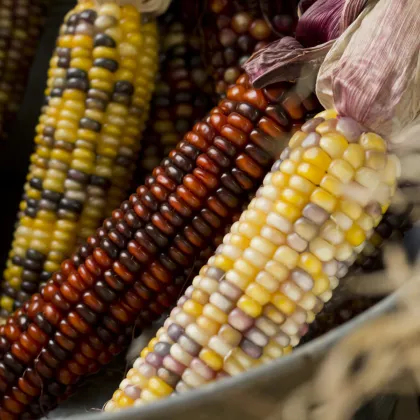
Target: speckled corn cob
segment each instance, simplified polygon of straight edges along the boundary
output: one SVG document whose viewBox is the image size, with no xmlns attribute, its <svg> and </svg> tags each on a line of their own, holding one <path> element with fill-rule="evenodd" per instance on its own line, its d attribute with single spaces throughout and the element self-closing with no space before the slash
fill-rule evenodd
<svg viewBox="0 0 420 420">
<path fill-rule="evenodd" d="M 157 37 L 155 23 L 141 23 L 139 14 L 133 6 L 118 6 L 110 2 L 98 8 L 92 3 L 83 2 L 67 15 L 59 36 L 49 72 L 46 93 L 46 104 L 43 108 L 36 131 L 36 149 L 32 157 L 11 252 L 7 264 L 0 303 L 2 317 L 18 307 L 39 289 L 39 284 L 48 280 L 53 272 L 59 269 L 62 261 L 74 251 L 76 243 L 94 232 L 105 216 L 111 213 L 110 204 L 121 201 L 130 186 L 129 180 L 133 170 L 152 92 L 157 62 Z"/>
<path fill-rule="evenodd" d="M 293 35 L 297 18 L 297 8 L 296 1 L 278 1 L 264 2 L 269 9 L 264 15 L 261 1 L 210 0 L 205 8 L 203 22 L 203 35 L 202 39 L 207 61 L 216 84 L 216 92 L 221 96 L 225 95 L 227 88 L 234 83 L 241 72 L 241 65 L 256 51 L 262 48 L 272 41 L 284 35 Z"/>
<path fill-rule="evenodd" d="M 299 343 L 300 338 L 331 296 L 339 278 L 345 274 L 380 220 L 395 188 L 398 169 L 396 157 L 387 153 L 387 148 L 383 139 L 373 133 L 363 133 L 357 123 L 347 118 L 335 118 L 335 112 L 326 111 L 307 123 L 292 138 L 280 161 L 274 166 L 238 223 L 234 224 L 215 254 L 202 269 L 156 336 L 143 351 L 105 408 L 110 411 L 151 402 L 177 392 L 183 392 L 227 376 L 235 375 L 288 353 Z M 368 194 L 348 195 L 350 185 Z M 365 199 L 374 192 L 375 199 Z"/>
<path fill-rule="evenodd" d="M 46 17 L 49 0 L 2 0 L 0 6 L 0 139 L 7 137 L 7 133 L 22 100 L 28 75 Z"/>
<path fill-rule="evenodd" d="M 145 176 L 149 174 L 181 139 L 191 126 L 211 109 L 213 102 L 211 97 L 213 84 L 205 69 L 201 58 L 200 41 L 197 35 L 193 33 L 194 22 L 190 22 L 183 14 L 182 1 L 172 1 L 171 9 L 160 19 L 161 48 L 160 69 L 156 88 L 151 105 L 151 115 L 144 136 L 138 167 L 138 178 L 143 182 Z"/>
<path fill-rule="evenodd" d="M 170 308 L 185 288 L 188 273 L 203 253 L 236 217 L 251 193 L 255 192 L 279 151 L 283 149 L 292 132 L 301 125 L 306 114 L 318 106 L 316 102 L 306 99 L 309 110 L 296 100 L 295 107 L 282 107 L 284 98 L 294 94 L 292 84 L 257 90 L 249 85 L 247 77 L 243 76 L 206 118 L 192 129 L 138 190 L 106 219 L 102 227 L 54 274 L 40 294 L 35 295 L 12 315 L 7 318 L 6 325 L 0 327 L 0 414 L 14 418 L 25 413 L 37 417 L 52 407 L 59 396 L 65 395 L 81 376 L 94 372 L 107 363 L 130 341 L 134 324 L 140 327 L 147 326 Z"/>
</svg>

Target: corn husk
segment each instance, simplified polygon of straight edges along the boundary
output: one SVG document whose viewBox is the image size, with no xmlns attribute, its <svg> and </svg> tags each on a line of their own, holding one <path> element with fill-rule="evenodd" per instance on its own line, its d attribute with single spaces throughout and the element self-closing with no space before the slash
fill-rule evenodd
<svg viewBox="0 0 420 420">
<path fill-rule="evenodd" d="M 365 10 L 334 44 L 325 59 L 319 71 L 316 90 L 319 99 L 324 107 L 334 106 L 340 114 L 351 117 L 370 130 L 382 135 L 387 138 L 392 146 L 411 140 L 413 145 L 419 143 L 418 139 L 408 139 L 406 133 L 412 130 L 419 124 L 420 102 L 420 63 L 419 59 L 420 41 L 420 0 L 370 0 Z"/>
</svg>

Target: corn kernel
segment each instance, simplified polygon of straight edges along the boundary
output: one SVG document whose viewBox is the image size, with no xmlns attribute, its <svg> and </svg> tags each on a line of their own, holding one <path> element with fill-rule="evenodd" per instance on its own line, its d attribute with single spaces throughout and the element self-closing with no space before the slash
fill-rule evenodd
<svg viewBox="0 0 420 420">
<path fill-rule="evenodd" d="M 299 259 L 299 253 L 288 246 L 284 245 L 279 247 L 278 248 L 274 255 L 273 259 L 287 267 L 290 271 L 291 270 L 296 267 L 297 264 Z"/>
<path fill-rule="evenodd" d="M 232 234 L 230 237 L 230 241 L 229 241 L 232 245 L 244 250 L 250 245 L 250 239 L 243 236 L 239 234 Z"/>
<path fill-rule="evenodd" d="M 353 178 L 355 174 L 354 170 L 350 164 L 344 160 L 340 159 L 335 159 L 330 166 L 328 170 L 328 173 L 334 176 L 341 182 L 345 184 L 350 182 Z"/>
<path fill-rule="evenodd" d="M 183 308 L 184 311 L 189 314 L 192 315 L 197 318 L 197 317 L 201 315 L 203 308 L 204 307 L 200 304 L 191 299 L 189 299 L 184 303 Z"/>
<path fill-rule="evenodd" d="M 305 162 L 300 164 L 297 168 L 297 173 L 311 182 L 316 185 L 319 185 L 325 173 L 323 170 L 315 166 Z"/>
<path fill-rule="evenodd" d="M 303 155 L 303 159 L 304 161 L 314 165 L 326 172 L 328 168 L 331 163 L 331 159 L 329 155 L 322 150 L 321 148 L 317 147 L 313 147 L 306 150 L 305 151 Z"/>
<path fill-rule="evenodd" d="M 282 199 L 283 199 L 289 203 L 299 208 L 303 208 L 303 207 L 307 202 L 307 197 L 297 192 L 293 189 L 289 188 L 285 188 L 284 190 L 283 188 L 281 195 Z"/>
<path fill-rule="evenodd" d="M 261 314 L 262 310 L 262 306 L 257 302 L 253 299 L 248 296 L 244 295 L 238 300 L 237 305 L 237 307 L 240 309 L 245 313 L 250 316 L 254 318 L 256 318 Z"/>
<path fill-rule="evenodd" d="M 306 138 L 308 134 L 301 131 L 297 131 L 292 137 L 289 142 L 289 147 L 294 148 L 301 146 L 302 141 Z"/>
<path fill-rule="evenodd" d="M 324 118 L 325 120 L 336 119 L 338 115 L 337 111 L 333 109 L 327 109 L 329 110 L 325 110 L 317 114 L 314 118 Z"/>
<path fill-rule="evenodd" d="M 333 245 L 332 245 L 325 240 L 319 237 L 313 239 L 310 243 L 309 249 L 320 261 L 324 262 L 331 261 L 334 257 L 335 250 Z"/>
<path fill-rule="evenodd" d="M 156 376 L 153 377 L 149 379 L 149 387 L 151 391 L 161 397 L 163 397 L 169 395 L 173 392 L 173 389 L 164 381 L 160 378 Z"/>
<path fill-rule="evenodd" d="M 230 270 L 233 266 L 234 262 L 230 259 L 226 257 L 223 255 L 220 254 L 215 257 L 214 265 L 219 268 L 225 271 L 226 271 Z"/>
<path fill-rule="evenodd" d="M 349 146 L 347 141 L 344 136 L 337 133 L 329 133 L 322 136 L 320 142 L 320 147 L 333 159 L 341 158 Z"/>
<path fill-rule="evenodd" d="M 199 316 L 196 321 L 197 325 L 204 330 L 210 334 L 213 335 L 217 334 L 218 331 L 221 325 L 221 323 L 215 321 L 205 316 Z"/>
<path fill-rule="evenodd" d="M 275 203 L 275 212 L 287 219 L 288 221 L 293 222 L 301 215 L 301 211 L 296 207 L 293 205 L 286 203 L 280 200 Z"/>
<path fill-rule="evenodd" d="M 321 188 L 317 188 L 312 194 L 310 198 L 310 201 L 315 204 L 327 211 L 327 212 L 332 213 L 335 209 L 337 205 L 337 199 L 332 195 L 326 191 Z"/>
<path fill-rule="evenodd" d="M 363 211 L 362 207 L 357 203 L 353 201 L 344 199 L 341 199 L 339 203 L 339 209 L 353 220 L 357 220 L 361 215 Z"/>
<path fill-rule="evenodd" d="M 256 283 L 252 283 L 247 288 L 245 293 L 251 298 L 259 304 L 264 305 L 270 301 L 270 294 L 265 288 L 260 285 Z"/>
<path fill-rule="evenodd" d="M 349 163 L 354 169 L 357 169 L 363 166 L 365 159 L 365 152 L 363 148 L 363 147 L 358 144 L 349 144 L 348 148 L 346 150 L 343 155 L 343 159 Z"/>
<path fill-rule="evenodd" d="M 328 276 L 327 277 L 324 273 L 314 277 L 314 286 L 312 290 L 313 291 L 314 295 L 318 296 L 330 289 L 330 284 Z"/>
<path fill-rule="evenodd" d="M 280 166 L 280 171 L 285 174 L 292 175 L 295 173 L 296 173 L 297 167 L 296 163 L 289 159 L 287 159 L 283 161 Z"/>
<path fill-rule="evenodd" d="M 276 279 L 281 282 L 282 281 L 286 280 L 289 274 L 289 271 L 286 266 L 275 261 L 270 261 L 266 264 L 265 269 L 265 271 L 270 274 Z"/>
<path fill-rule="evenodd" d="M 310 181 L 303 177 L 298 175 L 292 175 L 289 180 L 289 184 L 290 188 L 292 188 L 297 191 L 303 193 L 307 195 L 311 194 L 315 188 L 315 186 Z"/>
<path fill-rule="evenodd" d="M 281 293 L 275 293 L 272 298 L 272 302 L 275 306 L 277 308 L 284 314 L 288 316 L 292 315 L 296 308 L 296 304 L 288 298 L 283 294 Z"/>
<path fill-rule="evenodd" d="M 281 188 L 287 186 L 290 178 L 287 174 L 277 171 L 272 174 L 271 181 L 272 185 L 278 188 Z"/>
<path fill-rule="evenodd" d="M 298 266 L 304 270 L 308 273 L 313 276 L 318 274 L 321 273 L 322 269 L 322 264 L 320 260 L 311 253 L 309 252 L 305 252 L 301 254 L 299 259 Z"/>
<path fill-rule="evenodd" d="M 205 348 L 201 350 L 199 354 L 199 358 L 212 369 L 216 371 L 222 370 L 223 366 L 223 358 L 218 355 L 217 353 L 212 350 Z"/>
<path fill-rule="evenodd" d="M 382 152 L 386 152 L 387 150 L 386 144 L 382 137 L 374 133 L 368 132 L 370 133 L 365 133 L 360 137 L 359 144 L 366 150 L 374 150 Z"/>
<path fill-rule="evenodd" d="M 329 174 L 326 174 L 323 178 L 319 186 L 331 194 L 337 197 L 341 195 L 342 189 L 343 188 L 342 184 L 338 179 L 333 176 Z"/>
<path fill-rule="evenodd" d="M 366 236 L 362 228 L 360 228 L 357 224 L 353 224 L 353 225 L 346 233 L 346 238 L 350 245 L 354 246 L 358 246 L 362 244 L 365 240 Z"/>
</svg>

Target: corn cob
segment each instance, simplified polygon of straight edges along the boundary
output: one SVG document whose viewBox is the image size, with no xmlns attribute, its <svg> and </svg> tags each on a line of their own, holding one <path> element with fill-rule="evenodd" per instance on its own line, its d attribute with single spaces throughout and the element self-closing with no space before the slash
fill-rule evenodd
<svg viewBox="0 0 420 420">
<path fill-rule="evenodd" d="M 250 193 L 258 187 L 279 149 L 283 148 L 289 131 L 299 128 L 307 111 L 296 99 L 293 109 L 288 100 L 286 108 L 282 106 L 283 101 L 293 95 L 293 91 L 285 92 L 277 86 L 263 91 L 251 88 L 245 75 L 203 122 L 197 123 L 178 145 L 129 200 L 124 202 L 85 245 L 81 246 L 71 259 L 64 262 L 61 271 L 54 274 L 40 294 L 36 294 L 8 319 L 5 326 L 0 327 L 0 415 L 11 418 L 26 413 L 35 416 L 40 415 L 41 409 L 48 410 L 59 395 L 64 395 L 79 377 L 95 371 L 121 350 L 130 338 L 133 325 L 145 326 L 165 312 L 177 299 L 185 283 L 185 272 L 211 243 L 209 239 L 220 233 L 230 224 Z M 312 102 L 311 113 L 317 104 Z M 42 392 L 43 400 L 37 398 Z"/>
<path fill-rule="evenodd" d="M 49 72 L 46 93 L 46 104 L 43 108 L 36 131 L 36 149 L 32 157 L 14 239 L 4 275 L 5 279 L 0 302 L 2 316 L 6 315 L 25 301 L 60 267 L 60 263 L 74 251 L 77 241 L 87 237 L 111 211 L 107 205 L 126 192 L 139 147 L 140 133 L 144 127 L 156 66 L 156 29 L 153 22 L 140 24 L 140 15 L 134 7 L 106 4 L 95 10 L 93 3 L 83 2 L 68 14 L 61 29 Z"/>
<path fill-rule="evenodd" d="M 202 63 L 199 46 L 200 40 L 191 30 L 187 19 L 180 15 L 182 11 L 179 2 L 174 1 L 169 10 L 162 18 L 160 23 L 161 45 L 160 70 L 154 96 L 151 105 L 151 116 L 145 132 L 138 168 L 138 178 L 143 182 L 145 175 L 149 174 L 181 139 L 191 126 L 200 119 L 211 109 L 212 101 L 212 84 Z"/>
<path fill-rule="evenodd" d="M 385 140 L 373 133 L 365 133 L 352 119 L 337 119 L 334 111 L 324 111 L 319 117 L 306 123 L 292 138 L 282 157 L 265 178 L 264 183 L 238 223 L 234 224 L 215 254 L 202 269 L 156 336 L 143 351 L 105 408 L 110 411 L 151 402 L 177 392 L 183 392 L 227 376 L 232 376 L 290 352 L 327 301 L 331 298 L 333 290 L 354 261 L 387 207 L 395 186 L 398 168 L 395 156 L 387 154 Z M 376 198 L 369 201 L 363 194 L 355 198 L 347 194 L 350 184 L 364 191 L 375 191 Z"/>
<path fill-rule="evenodd" d="M 205 10 L 203 22 L 203 42 L 206 52 L 206 56 L 212 75 L 216 82 L 216 91 L 218 95 L 224 96 L 227 88 L 234 83 L 241 72 L 241 65 L 256 51 L 262 48 L 272 41 L 280 37 L 277 31 L 282 32 L 283 36 L 293 34 L 297 20 L 295 2 L 271 2 L 270 7 L 275 10 L 270 10 L 270 15 L 273 19 L 271 25 L 269 20 L 262 13 L 259 2 L 245 1 L 240 2 L 233 0 L 210 0 Z"/>
<path fill-rule="evenodd" d="M 23 97 L 26 82 L 40 35 L 46 19 L 46 14 L 49 0 L 2 0 L 0 7 L 0 140 L 5 138 Z"/>
</svg>

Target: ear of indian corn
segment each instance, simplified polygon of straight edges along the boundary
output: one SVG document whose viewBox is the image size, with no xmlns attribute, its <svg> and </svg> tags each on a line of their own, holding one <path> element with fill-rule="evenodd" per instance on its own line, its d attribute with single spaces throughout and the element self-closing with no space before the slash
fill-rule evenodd
<svg viewBox="0 0 420 420">
<path fill-rule="evenodd" d="M 10 125 L 13 121 L 23 96 L 28 75 L 46 17 L 49 0 L 3 0 L 0 5 L 0 139 L 6 138 Z"/>
<path fill-rule="evenodd" d="M 133 325 L 146 326 L 173 305 L 183 289 L 192 266 L 214 242 L 214 236 L 223 235 L 226 227 L 234 221 L 250 193 L 255 192 L 279 151 L 283 149 L 290 132 L 301 126 L 306 114 L 318 105 L 310 100 L 304 102 L 310 109 L 304 107 L 296 95 L 293 108 L 289 101 L 283 106 L 284 98 L 294 95 L 292 83 L 255 91 L 244 75 L 215 109 L 192 129 L 138 190 L 106 219 L 102 227 L 52 276 L 40 294 L 35 295 L 10 317 L 0 329 L 0 414 L 16 416 L 26 412 L 36 417 L 47 410 L 83 376 L 96 370 L 124 348 L 131 336 Z"/>
<path fill-rule="evenodd" d="M 177 392 L 187 391 L 223 377 L 235 375 L 288 353 L 297 345 L 307 326 L 330 298 L 339 278 L 345 274 L 378 224 L 395 188 L 398 166 L 395 156 L 388 154 L 385 140 L 373 133 L 365 133 L 352 119 L 336 117 L 334 111 L 326 111 L 307 123 L 292 138 L 280 161 L 276 163 L 246 210 L 224 238 L 223 243 L 200 271 L 156 336 L 143 351 L 104 410 L 110 411 L 151 402 Z M 379 167 L 371 168 L 371 155 L 377 156 L 384 163 Z M 356 187 L 365 194 L 354 195 L 348 192 Z"/>
<path fill-rule="evenodd" d="M 145 132 L 137 170 L 139 179 L 143 182 L 145 176 L 150 174 L 155 166 L 171 151 L 195 122 L 204 117 L 211 108 L 213 102 L 211 96 L 213 92 L 211 79 L 208 75 L 201 58 L 200 41 L 194 30 L 195 21 L 191 21 L 191 16 L 185 16 L 182 1 L 178 0 L 172 2 L 169 10 L 161 18 L 159 22 L 160 44 L 160 67 L 154 95 L 152 99 L 150 117 Z"/>
<path fill-rule="evenodd" d="M 129 188 L 143 128 L 148 115 L 148 105 L 152 92 L 157 64 L 157 36 L 155 23 L 142 20 L 134 6 L 118 6 L 112 3 L 96 8 L 93 3 L 83 2 L 68 14 L 60 31 L 55 52 L 51 61 L 46 92 L 46 104 L 43 108 L 36 131 L 36 149 L 32 157 L 11 252 L 7 264 L 0 303 L 2 316 L 6 315 L 25 301 L 60 267 L 60 263 L 74 251 L 76 244 L 95 232 L 103 218 L 111 213 L 113 204 L 120 202 Z"/>
</svg>

